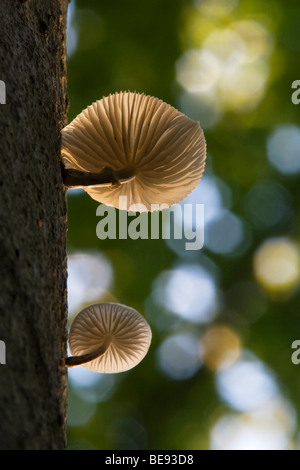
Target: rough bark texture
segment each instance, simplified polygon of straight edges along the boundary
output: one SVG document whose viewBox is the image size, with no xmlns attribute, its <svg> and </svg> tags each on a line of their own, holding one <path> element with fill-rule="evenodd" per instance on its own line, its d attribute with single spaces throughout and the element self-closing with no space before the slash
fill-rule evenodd
<svg viewBox="0 0 300 470">
<path fill-rule="evenodd" d="M 60 131 L 66 122 L 67 105 L 66 90 L 65 37 L 67 0 L 0 0 L 0 79 L 6 83 L 6 104 L 0 104 L 0 340 L 5 342 L 6 354 L 6 365 L 0 364 L 0 449 L 65 449 L 65 430 L 67 375 L 65 367 L 67 306 L 66 285 L 66 196 L 62 181 L 60 166 Z"/>
</svg>

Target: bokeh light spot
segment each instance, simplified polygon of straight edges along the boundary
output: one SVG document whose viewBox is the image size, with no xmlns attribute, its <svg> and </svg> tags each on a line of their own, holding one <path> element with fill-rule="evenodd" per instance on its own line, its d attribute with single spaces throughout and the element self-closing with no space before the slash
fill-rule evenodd
<svg viewBox="0 0 300 470">
<path fill-rule="evenodd" d="M 273 239 L 266 240 L 257 250 L 254 255 L 254 271 L 255 277 L 260 286 L 267 292 L 276 294 L 284 294 L 288 295 L 292 293 L 295 287 L 299 285 L 300 275 L 300 268 L 299 247 L 287 238 L 271 238 Z"/>
<path fill-rule="evenodd" d="M 70 315 L 76 312 L 82 304 L 97 301 L 111 286 L 113 279 L 113 270 L 110 261 L 103 255 L 98 252 L 93 252 L 89 253 L 80 253 L 70 254 L 68 257 L 68 299 L 69 313 Z"/>
<path fill-rule="evenodd" d="M 193 93 L 206 93 L 213 89 L 216 85 L 222 70 L 221 64 L 217 57 L 208 50 L 202 49 L 198 50 L 187 50 L 179 60 L 177 64 L 177 80 L 186 91 Z"/>
<path fill-rule="evenodd" d="M 179 316 L 183 319 L 196 323 L 202 323 L 211 321 L 217 314 L 219 302 L 218 293 L 213 276 L 205 269 L 201 266 L 192 264 L 183 264 L 171 270 L 162 272 L 154 283 L 154 287 L 153 294 L 157 304 Z"/>
<path fill-rule="evenodd" d="M 228 368 L 218 371 L 216 375 L 216 385 L 221 398 L 230 406 L 237 411 L 248 412 L 264 405 L 272 399 L 276 398 L 279 392 L 278 385 L 271 372 L 261 361 L 253 357 L 247 357 L 244 351 L 243 356 Z"/>
<path fill-rule="evenodd" d="M 243 414 L 228 414 L 221 417 L 214 425 L 211 430 L 211 450 L 283 450 L 290 449 L 296 422 L 295 415 L 295 411 L 289 402 L 280 397 L 265 404 L 265 406 L 257 411 Z"/>
<path fill-rule="evenodd" d="M 238 335 L 230 328 L 224 325 L 220 325 L 218 326 L 214 326 L 209 329 L 201 339 L 201 342 L 203 350 L 203 359 L 205 366 L 214 371 L 226 368 L 235 362 L 239 358 L 241 351 L 241 341 Z"/>
<path fill-rule="evenodd" d="M 161 370 L 167 375 L 173 379 L 178 380 L 185 380 L 193 376 L 198 371 L 202 364 L 201 357 L 199 353 L 199 343 L 197 337 L 189 333 L 179 333 L 168 337 L 168 338 L 163 341 L 158 351 L 158 360 Z"/>
<path fill-rule="evenodd" d="M 75 1 L 71 1 L 68 7 L 67 16 L 66 41 L 66 43 L 67 55 L 68 59 L 73 55 L 76 50 L 77 46 L 78 38 L 77 31 L 74 25 L 75 5 Z"/>
<path fill-rule="evenodd" d="M 272 228 L 280 224 L 286 223 L 292 216 L 292 212 L 291 203 L 292 197 L 288 190 L 276 182 L 274 181 L 268 181 L 256 185 L 250 189 L 245 198 L 245 214 L 249 221 L 254 225 L 257 230 L 263 231 L 267 228 Z"/>
<path fill-rule="evenodd" d="M 178 60 L 176 66 L 176 77 L 178 82 L 187 93 L 197 95 L 198 101 L 200 93 L 205 96 L 206 106 L 209 110 L 209 98 L 211 101 L 211 110 L 216 109 L 215 103 L 216 97 L 223 111 L 241 112 L 253 110 L 260 102 L 264 95 L 269 74 L 269 58 L 273 48 L 273 39 L 269 31 L 259 22 L 252 20 L 244 20 L 230 24 L 227 28 L 214 29 L 203 41 L 201 47 L 186 50 Z M 195 114 L 195 105 L 191 107 Z M 219 108 L 218 115 L 222 114 Z"/>
<path fill-rule="evenodd" d="M 270 162 L 280 173 L 288 175 L 300 173 L 300 127 L 293 125 L 283 125 L 276 128 L 269 137 L 267 144 L 267 154 Z"/>
<path fill-rule="evenodd" d="M 99 403 L 107 400 L 111 395 L 115 385 L 115 376 L 112 374 L 98 374 L 83 367 L 68 368 L 68 377 L 71 383 L 76 391 L 77 395 L 81 397 L 84 401 L 91 402 Z"/>
<path fill-rule="evenodd" d="M 185 91 L 179 96 L 179 108 L 182 112 L 186 114 L 192 119 L 199 122 L 203 130 L 209 129 L 213 127 L 219 122 L 223 115 L 223 110 L 222 105 L 220 101 L 214 91 L 210 91 L 206 93 L 201 93 Z"/>
<path fill-rule="evenodd" d="M 216 219 L 208 224 L 205 230 L 205 237 L 204 246 L 215 253 L 226 255 L 227 254 L 234 254 L 234 252 L 241 253 L 245 241 L 248 247 L 250 241 L 249 236 L 246 232 L 243 223 L 239 217 L 227 210 L 223 210 Z"/>
</svg>

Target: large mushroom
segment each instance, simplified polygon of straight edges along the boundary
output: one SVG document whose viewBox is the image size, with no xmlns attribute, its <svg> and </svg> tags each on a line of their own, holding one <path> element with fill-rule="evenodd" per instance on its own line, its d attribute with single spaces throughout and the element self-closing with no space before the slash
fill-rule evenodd
<svg viewBox="0 0 300 470">
<path fill-rule="evenodd" d="M 113 303 L 102 303 L 90 306 L 81 311 L 75 318 L 71 326 L 69 336 L 69 345 L 72 356 L 68 357 L 66 360 L 67 367 L 73 367 L 78 365 L 82 365 L 87 368 L 96 372 L 107 373 L 116 373 L 126 371 L 136 366 L 144 357 L 147 353 L 151 343 L 152 335 L 150 327 L 144 317 L 138 312 L 132 308 L 121 304 Z"/>
<path fill-rule="evenodd" d="M 93 199 L 115 208 L 141 212 L 155 210 L 159 204 L 170 206 L 184 199 L 198 184 L 204 171 L 206 154 L 206 144 L 203 132 L 199 124 L 160 99 L 140 93 L 128 92 L 120 92 L 105 97 L 93 103 L 84 110 L 68 125 L 62 131 L 62 156 L 64 184 L 68 187 L 82 187 Z"/>
</svg>

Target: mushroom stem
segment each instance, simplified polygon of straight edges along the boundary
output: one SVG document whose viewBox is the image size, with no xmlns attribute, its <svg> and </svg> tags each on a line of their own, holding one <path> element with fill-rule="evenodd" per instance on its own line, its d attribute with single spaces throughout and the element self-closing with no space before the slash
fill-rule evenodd
<svg viewBox="0 0 300 470">
<path fill-rule="evenodd" d="M 104 355 L 108 349 L 111 342 L 107 342 L 95 350 L 83 355 L 77 356 L 73 356 L 67 357 L 65 363 L 67 367 L 72 367 L 87 363 Z"/>
<path fill-rule="evenodd" d="M 107 186 L 111 185 L 114 186 L 118 186 L 121 184 L 126 183 L 130 181 L 135 178 L 135 172 L 131 169 L 124 169 L 115 171 L 110 167 L 105 167 L 100 173 L 85 172 L 78 170 L 66 168 L 62 165 L 63 182 L 65 186 L 70 188 L 100 185 Z"/>
</svg>

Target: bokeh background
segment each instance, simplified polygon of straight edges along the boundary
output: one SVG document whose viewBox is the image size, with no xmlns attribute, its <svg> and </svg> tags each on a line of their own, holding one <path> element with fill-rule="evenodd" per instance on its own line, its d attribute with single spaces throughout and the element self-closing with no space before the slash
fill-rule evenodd
<svg viewBox="0 0 300 470">
<path fill-rule="evenodd" d="M 72 0 L 69 6 L 67 38 L 68 60 L 69 121 L 96 99 L 121 90 L 137 91 L 159 97 L 201 123 L 207 140 L 208 153 L 205 173 L 199 185 L 183 203 L 204 204 L 204 247 L 198 251 L 184 250 L 184 239 L 132 240 L 100 240 L 96 234 L 98 203 L 81 190 L 68 190 L 68 293 L 70 321 L 84 306 L 103 301 L 114 301 L 129 305 L 144 315 L 152 328 L 153 340 L 148 356 L 135 368 L 123 374 L 103 375 L 79 367 L 69 370 L 68 449 L 149 449 L 153 450 L 232 449 L 300 449 L 299 418 L 300 366 L 292 362 L 292 342 L 300 338 L 299 324 L 300 314 L 299 268 L 300 148 L 299 106 L 292 102 L 292 83 L 299 78 L 300 6 L 298 1 L 220 0 Z M 196 220 L 186 220 L 195 229 Z"/>
</svg>

